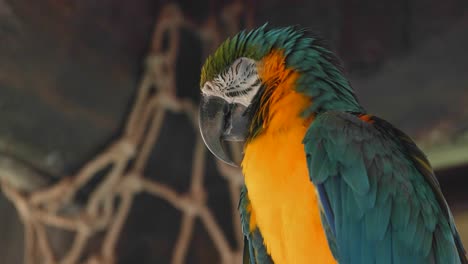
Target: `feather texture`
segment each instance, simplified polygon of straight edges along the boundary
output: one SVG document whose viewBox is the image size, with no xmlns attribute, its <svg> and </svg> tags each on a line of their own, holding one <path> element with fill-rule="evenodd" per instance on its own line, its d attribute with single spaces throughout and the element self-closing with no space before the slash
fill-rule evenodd
<svg viewBox="0 0 468 264">
<path fill-rule="evenodd" d="M 332 215 L 325 217 L 324 226 L 337 232 L 327 232 L 328 238 L 333 247 L 341 264 L 422 263 L 448 264 L 467 263 L 464 251 L 447 204 L 428 162 L 424 155 L 408 137 L 385 121 L 376 117 L 366 117 L 367 122 L 359 118 L 358 114 L 330 111 L 318 115 L 305 136 L 304 143 L 309 162 L 308 166 L 311 179 L 314 184 L 322 187 L 318 189 L 320 200 L 324 208 L 329 207 Z M 336 173 L 326 173 L 324 165 L 338 168 Z"/>
<path fill-rule="evenodd" d="M 263 237 L 258 227 L 256 226 L 251 226 L 251 221 L 254 222 L 251 215 L 251 206 L 250 201 L 248 197 L 247 188 L 244 186 L 241 191 L 241 194 L 238 208 L 241 216 L 242 229 L 244 236 L 244 251 L 243 264 L 272 264 L 273 262 L 264 245 Z"/>
<path fill-rule="evenodd" d="M 239 206 L 246 243 L 244 262 L 257 263 L 273 263 L 272 259 L 289 263 L 308 263 L 321 254 L 324 259 L 333 262 L 331 252 L 341 264 L 432 263 L 436 264 L 468 263 L 450 211 L 427 159 L 410 138 L 383 120 L 365 114 L 333 53 L 324 47 L 317 37 L 295 27 L 268 29 L 266 25 L 251 31 L 243 31 L 224 42 L 202 67 L 201 86 L 223 72 L 237 59 L 243 57 L 255 60 L 262 85 L 246 111 L 250 124 L 243 164 L 246 184 L 250 191 L 250 200 L 246 188 L 243 189 Z M 319 213 L 314 188 L 309 184 L 309 177 L 316 186 L 321 205 Z M 323 231 L 317 218 L 321 218 L 331 253 L 327 249 Z M 302 156 L 302 146 L 299 142 L 303 139 L 306 155 Z M 312 120 L 312 124 L 304 138 L 305 130 Z"/>
</svg>

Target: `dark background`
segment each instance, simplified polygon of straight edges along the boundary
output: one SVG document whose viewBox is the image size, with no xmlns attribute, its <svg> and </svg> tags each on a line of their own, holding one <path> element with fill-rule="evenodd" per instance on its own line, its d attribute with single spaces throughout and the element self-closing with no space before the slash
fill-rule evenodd
<svg viewBox="0 0 468 264">
<path fill-rule="evenodd" d="M 162 6 L 170 1 L 80 0 L 71 1 L 51 0 L 0 0 L 0 153 L 26 161 L 54 179 L 72 174 L 118 135 L 133 102 L 156 19 Z M 463 238 L 468 244 L 468 215 L 466 186 L 468 181 L 468 2 L 464 0 L 378 0 L 302 0 L 274 1 L 252 1 L 245 3 L 254 13 L 255 24 L 260 25 L 267 21 L 274 26 L 298 24 L 320 32 L 343 60 L 348 75 L 362 103 L 370 112 L 388 120 L 417 140 L 426 152 L 437 171 L 442 188 L 452 209 Z M 119 263 L 169 263 L 180 220 L 180 213 L 163 201 L 141 194 L 135 202 L 119 243 Z M 194 133 L 184 115 L 172 114 L 167 117 L 160 138 L 152 154 L 148 175 L 155 171 L 161 172 L 155 180 L 163 182 L 182 192 L 188 188 L 191 155 Z M 182 32 L 181 48 L 177 60 L 177 96 L 199 99 L 198 81 L 200 68 L 203 61 L 200 40 L 190 31 Z M 4 197 L 0 197 L 0 263 L 21 263 L 23 246 L 22 229 L 13 207 Z M 209 204 L 234 245 L 226 180 L 219 177 L 210 155 L 206 180 Z M 217 263 L 218 256 L 208 235 L 198 222 L 186 263 Z M 177 1 L 187 18 L 196 25 L 204 23 L 209 14 L 218 13 L 229 1 L 187 1 Z"/>
</svg>

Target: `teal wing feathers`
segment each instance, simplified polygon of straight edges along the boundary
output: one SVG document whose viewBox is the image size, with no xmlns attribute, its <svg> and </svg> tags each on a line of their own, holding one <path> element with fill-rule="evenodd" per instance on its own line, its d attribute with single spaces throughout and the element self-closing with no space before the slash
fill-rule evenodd
<svg viewBox="0 0 468 264">
<path fill-rule="evenodd" d="M 323 224 L 324 230 L 327 237 L 327 239 L 330 251 L 332 252 L 332 254 L 337 261 L 339 261 L 338 256 L 338 250 L 334 234 L 332 229 L 330 225 L 328 224 Z M 321 219 L 322 223 L 327 223 L 328 220 L 327 220 L 324 212 L 322 211 L 320 215 L 321 215 Z"/>
<path fill-rule="evenodd" d="M 257 227 L 251 230 L 250 223 L 251 214 L 250 211 L 250 201 L 248 197 L 248 192 L 246 187 L 244 186 L 241 191 L 241 194 L 239 204 L 239 210 L 241 218 L 242 228 L 243 233 L 244 237 L 244 247 L 243 264 L 273 264 L 273 262 L 265 247 L 262 235 L 260 231 Z"/>
<path fill-rule="evenodd" d="M 366 121 L 361 120 L 358 114 L 332 111 L 319 114 L 315 119 L 304 138 L 304 142 L 310 177 L 317 189 L 323 210 L 323 223 L 332 251 L 341 264 L 363 264 L 430 263 L 439 264 L 468 263 L 450 211 L 431 168 L 425 156 L 408 137 L 385 121 L 376 117 Z"/>
</svg>

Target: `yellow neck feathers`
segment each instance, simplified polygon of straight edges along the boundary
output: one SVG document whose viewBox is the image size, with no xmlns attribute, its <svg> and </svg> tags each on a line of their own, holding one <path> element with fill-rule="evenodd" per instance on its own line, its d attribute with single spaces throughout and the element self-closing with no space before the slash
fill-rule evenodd
<svg viewBox="0 0 468 264">
<path fill-rule="evenodd" d="M 310 99 L 301 94 L 297 93 L 294 89 L 299 73 L 285 67 L 284 58 L 282 51 L 274 51 L 265 58 L 258 66 L 260 76 L 267 89 L 264 94 L 261 105 L 269 107 L 260 109 L 260 114 L 263 120 L 263 131 L 245 146 L 245 154 L 242 165 L 251 204 L 251 229 L 258 227 L 262 233 L 266 247 L 276 264 L 327 263 L 336 263 L 330 252 L 321 223 L 318 203 L 315 189 L 309 179 L 302 139 L 311 120 L 304 120 L 299 114 L 311 103 Z"/>
<path fill-rule="evenodd" d="M 292 124 L 297 122 L 303 109 L 311 103 L 310 98 L 298 93 L 294 90 L 295 84 L 299 76 L 294 70 L 286 68 L 283 51 L 275 50 L 266 56 L 258 65 L 258 71 L 263 84 L 264 84 L 265 90 L 261 99 L 259 113 L 258 117 L 263 118 L 263 129 L 271 129 L 276 130 L 288 127 Z"/>
</svg>

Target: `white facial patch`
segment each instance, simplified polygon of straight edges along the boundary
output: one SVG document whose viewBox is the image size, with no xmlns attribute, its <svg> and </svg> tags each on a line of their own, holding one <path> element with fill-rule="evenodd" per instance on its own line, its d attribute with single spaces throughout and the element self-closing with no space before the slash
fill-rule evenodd
<svg viewBox="0 0 468 264">
<path fill-rule="evenodd" d="M 242 57 L 233 62 L 229 68 L 217 76 L 211 81 L 206 82 L 202 88 L 202 92 L 204 95 L 208 95 L 220 97 L 230 103 L 238 103 L 248 107 L 262 84 L 257 72 L 256 62 L 253 60 L 248 58 Z"/>
</svg>

